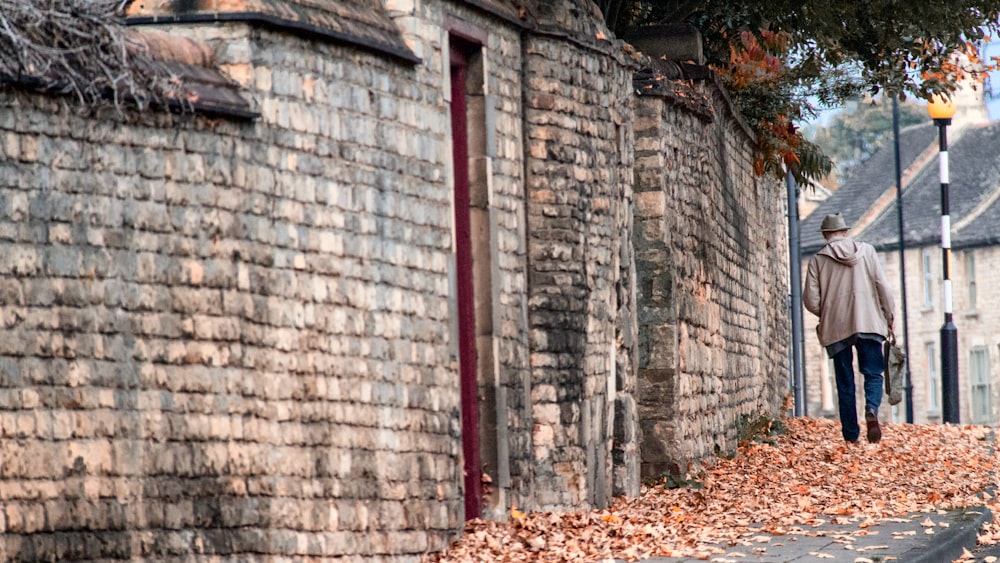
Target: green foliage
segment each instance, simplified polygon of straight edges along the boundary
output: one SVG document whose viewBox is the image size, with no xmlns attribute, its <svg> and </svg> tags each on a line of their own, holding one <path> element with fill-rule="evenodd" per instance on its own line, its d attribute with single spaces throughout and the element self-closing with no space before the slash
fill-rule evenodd
<svg viewBox="0 0 1000 563">
<path fill-rule="evenodd" d="M 763 142 L 763 148 L 781 156 L 783 149 L 790 149 L 795 158 L 780 158 L 796 166 L 800 182 L 807 183 L 820 179 L 829 163 L 821 149 L 808 143 L 766 146 L 777 125 L 787 121 L 802 123 L 816 116 L 819 110 L 840 106 L 846 101 L 866 95 L 886 94 L 927 99 L 934 93 L 951 92 L 962 79 L 982 79 L 989 66 L 978 58 L 981 45 L 990 33 L 1000 32 L 1000 4 L 994 0 L 870 0 L 863 2 L 840 2 L 828 0 L 748 0 L 737 3 L 727 0 L 597 0 L 610 26 L 621 36 L 633 27 L 654 23 L 691 23 L 702 32 L 706 59 L 723 77 L 734 69 L 733 55 L 742 56 L 741 52 L 732 48 L 746 31 L 765 38 L 765 32 L 788 34 L 787 49 L 772 53 L 783 61 L 784 69 L 776 76 L 767 76 L 761 83 L 728 84 L 735 103 L 743 111 L 752 113 L 748 121 Z M 765 166 L 757 171 L 779 173 L 778 161 L 765 153 Z M 956 64 L 953 53 L 963 53 L 968 63 Z"/>
<path fill-rule="evenodd" d="M 828 155 L 838 166 L 838 178 L 842 181 L 850 177 L 855 169 L 869 158 L 881 146 L 891 140 L 893 120 L 891 99 L 884 98 L 877 100 L 857 100 L 849 102 L 843 111 L 836 113 L 825 126 L 817 125 L 808 127 L 805 132 L 824 154 Z M 899 103 L 899 125 L 901 129 L 911 125 L 930 122 L 925 107 L 910 100 Z"/>
<path fill-rule="evenodd" d="M 873 95 L 882 91 L 926 98 L 931 94 L 953 89 L 954 80 L 966 74 L 979 72 L 969 68 L 959 68 L 949 62 L 949 55 L 956 51 L 967 52 L 993 33 L 1000 32 L 1000 4 L 993 0 L 871 0 L 864 2 L 838 2 L 827 0 L 747 0 L 737 3 L 726 0 L 598 0 L 606 18 L 612 11 L 616 16 L 608 22 L 618 34 L 644 24 L 686 22 L 698 27 L 704 38 L 706 55 L 712 64 L 728 63 L 730 40 L 743 31 L 787 32 L 791 38 L 789 66 L 812 86 L 838 86 L 834 89 L 816 90 L 823 102 L 842 102 L 866 90 Z"/>
</svg>

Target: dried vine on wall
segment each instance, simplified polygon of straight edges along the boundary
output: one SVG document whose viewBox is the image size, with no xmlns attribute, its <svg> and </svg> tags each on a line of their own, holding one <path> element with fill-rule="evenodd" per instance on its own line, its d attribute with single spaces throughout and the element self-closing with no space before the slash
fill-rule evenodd
<svg viewBox="0 0 1000 563">
<path fill-rule="evenodd" d="M 145 45 L 129 33 L 122 16 L 125 6 L 132 0 L 0 0 L 0 79 L 5 82 L 30 85 L 75 96 L 85 105 L 99 105 L 111 102 L 117 107 L 126 102 L 143 107 L 166 98 L 175 98 L 179 83 L 162 70 L 150 57 Z"/>
</svg>

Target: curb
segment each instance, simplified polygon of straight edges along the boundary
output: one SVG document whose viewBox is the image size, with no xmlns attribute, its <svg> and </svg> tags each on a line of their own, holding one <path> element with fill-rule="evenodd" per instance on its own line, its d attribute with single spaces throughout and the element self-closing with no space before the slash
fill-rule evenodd
<svg viewBox="0 0 1000 563">
<path fill-rule="evenodd" d="M 944 532 L 936 535 L 933 541 L 929 541 L 926 545 L 917 545 L 899 556 L 899 561 L 910 563 L 938 563 L 957 560 L 963 555 L 963 548 L 971 551 L 976 547 L 978 534 L 983 525 L 992 519 L 992 514 L 989 508 L 984 506 L 967 509 L 967 516 L 976 516 L 965 521 L 966 514 L 957 513 L 956 520 L 962 520 L 962 525 L 953 525 Z"/>
</svg>

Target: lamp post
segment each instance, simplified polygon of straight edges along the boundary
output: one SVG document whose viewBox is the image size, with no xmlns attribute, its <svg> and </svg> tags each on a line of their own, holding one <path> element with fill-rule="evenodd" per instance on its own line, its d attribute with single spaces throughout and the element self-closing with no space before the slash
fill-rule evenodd
<svg viewBox="0 0 1000 563">
<path fill-rule="evenodd" d="M 909 358 L 908 306 L 906 278 L 905 251 L 904 216 L 902 193 L 902 181 L 899 134 L 899 109 L 898 96 L 893 96 L 892 101 L 895 169 L 897 204 L 897 220 L 899 243 L 900 279 L 903 327 L 903 340 L 905 357 Z M 914 422 L 912 382 L 910 368 L 910 361 L 904 362 L 904 380 L 903 387 L 905 403 L 905 421 L 910 424 Z"/>
<path fill-rule="evenodd" d="M 949 201 L 949 165 L 947 143 L 947 127 L 951 122 L 956 110 L 954 102 L 949 98 L 936 94 L 927 105 L 928 112 L 939 130 L 940 181 L 941 191 L 941 244 L 943 255 L 943 293 L 944 323 L 941 329 L 942 420 L 946 423 L 959 423 L 958 353 L 957 348 L 957 328 L 953 321 L 952 300 L 952 289 L 950 274 L 951 231 Z"/>
</svg>

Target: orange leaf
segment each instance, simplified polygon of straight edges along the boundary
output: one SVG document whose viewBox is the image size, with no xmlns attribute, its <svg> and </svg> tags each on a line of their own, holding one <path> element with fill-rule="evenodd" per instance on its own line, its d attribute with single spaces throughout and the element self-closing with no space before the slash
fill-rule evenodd
<svg viewBox="0 0 1000 563">
<path fill-rule="evenodd" d="M 517 510 L 516 506 L 512 505 L 510 513 L 513 519 L 522 521 L 526 519 L 527 514 L 521 511 Z"/>
</svg>

